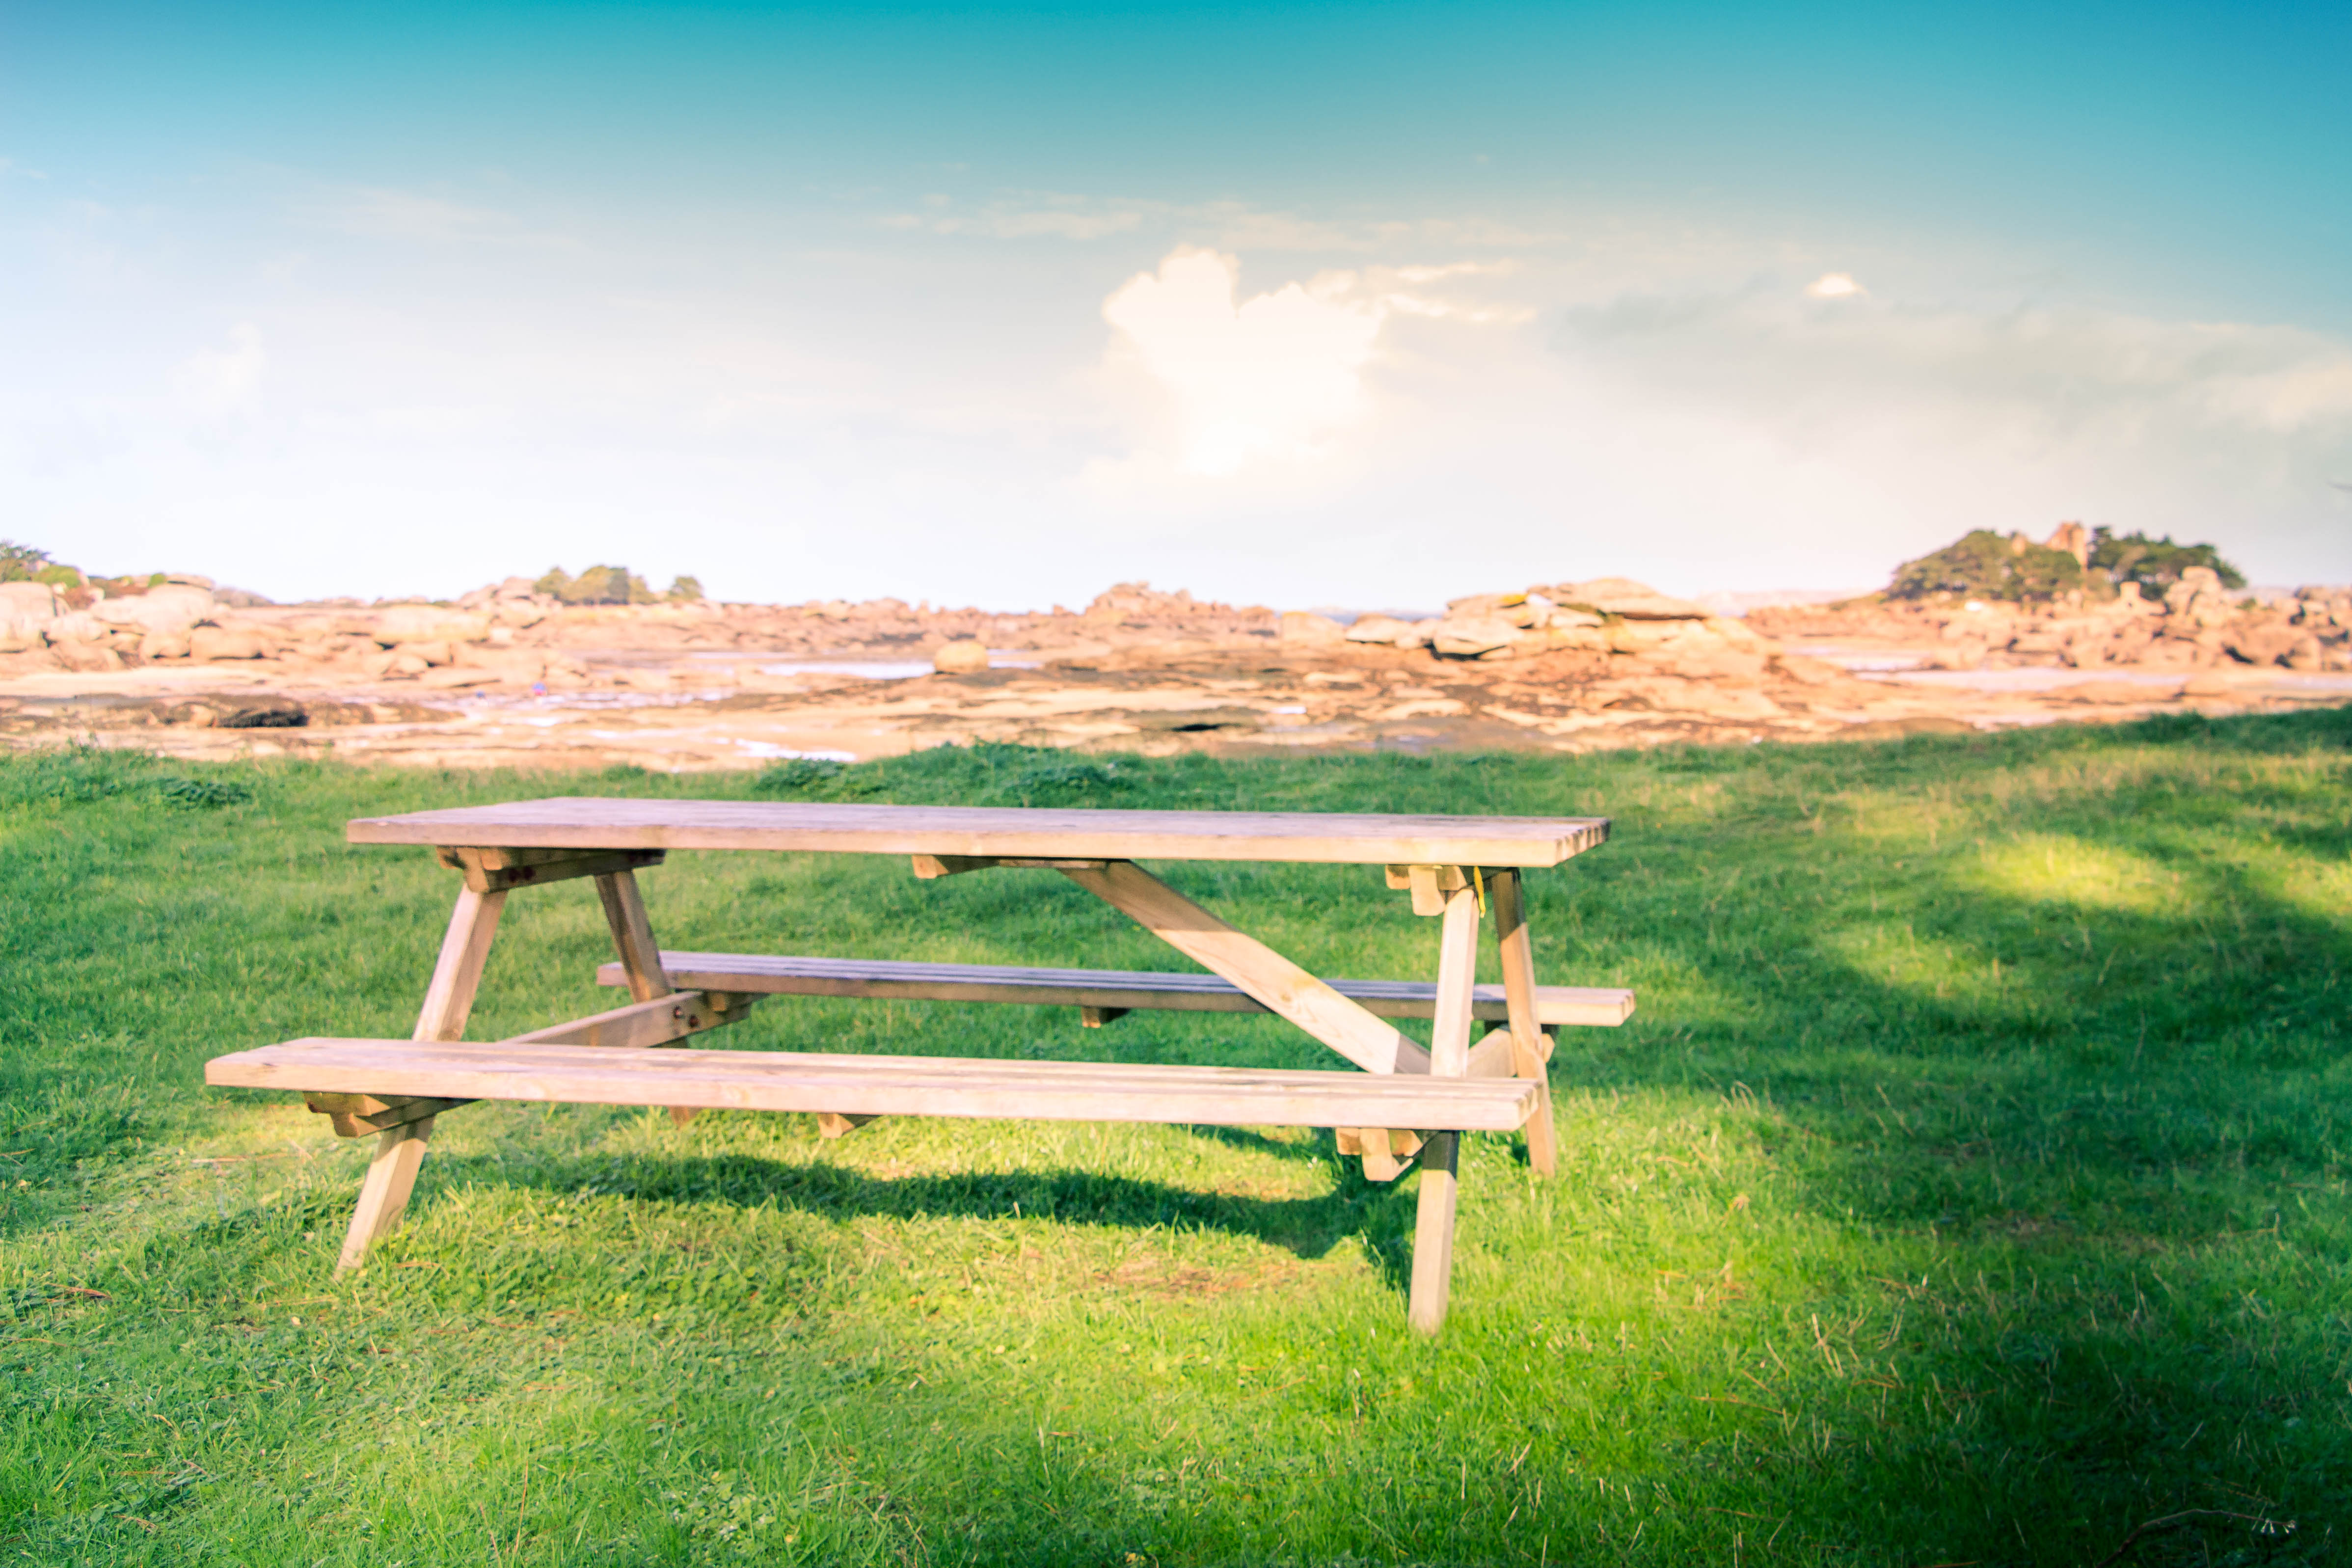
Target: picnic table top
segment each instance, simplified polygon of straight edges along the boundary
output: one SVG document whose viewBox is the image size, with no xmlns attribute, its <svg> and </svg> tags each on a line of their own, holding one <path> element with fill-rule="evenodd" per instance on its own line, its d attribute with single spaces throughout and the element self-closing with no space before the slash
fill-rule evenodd
<svg viewBox="0 0 2352 1568">
<path fill-rule="evenodd" d="M 468 847 L 746 849 L 1067 859 L 1183 859 L 1527 867 L 1554 866 L 1607 838 L 1608 818 L 970 807 L 811 803 L 556 797 L 352 820 L 346 831 L 350 842 Z"/>
</svg>

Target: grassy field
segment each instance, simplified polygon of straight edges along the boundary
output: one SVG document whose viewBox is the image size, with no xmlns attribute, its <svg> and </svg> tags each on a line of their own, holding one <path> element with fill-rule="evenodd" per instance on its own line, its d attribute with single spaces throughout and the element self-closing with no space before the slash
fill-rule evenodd
<svg viewBox="0 0 2352 1568">
<path fill-rule="evenodd" d="M 1126 761 L 992 749 L 730 777 L 440 775 L 295 765 L 207 768 L 72 752 L 0 760 L 0 1560 L 67 1563 L 2316 1563 L 2352 1561 L 2352 1073 L 2343 1061 L 2352 922 L 2352 713 L 1827 746 L 1620 754 Z M 208 1055 L 302 1034 L 405 1035 L 456 885 L 424 852 L 345 846 L 351 815 L 586 792 L 1029 804 L 1610 814 L 1612 843 L 1529 884 L 1541 979 L 1638 987 L 1642 1010 L 1621 1030 L 1565 1030 L 1552 1070 L 1563 1170 L 1538 1182 L 1511 1137 L 1467 1140 L 1453 1318 L 1435 1343 L 1405 1332 L 1403 1289 L 1415 1183 L 1367 1186 L 1318 1134 L 1202 1129 L 890 1121 L 822 1144 L 811 1118 L 479 1105 L 444 1118 L 406 1228 L 359 1279 L 329 1272 L 364 1155 L 284 1099 L 203 1089 Z M 644 879 L 658 933 L 674 947 L 1174 968 L 1181 962 L 1058 878 L 1004 872 L 920 884 L 900 861 L 679 854 Z M 719 1044 L 1329 1067 L 1336 1059 L 1273 1020 L 1133 1015 L 1097 1033 L 1065 1011 L 774 999 Z M 1370 869 L 1175 866 L 1171 879 L 1327 974 L 1427 974 L 1436 933 Z M 515 895 L 474 1020 L 485 1038 L 612 1004 L 591 977 L 607 945 L 592 889 L 578 882 Z"/>
</svg>

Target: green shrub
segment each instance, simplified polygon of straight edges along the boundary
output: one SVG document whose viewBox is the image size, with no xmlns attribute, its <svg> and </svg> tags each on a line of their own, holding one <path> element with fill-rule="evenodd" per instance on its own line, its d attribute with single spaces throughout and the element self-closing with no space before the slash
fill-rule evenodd
<svg viewBox="0 0 2352 1568">
<path fill-rule="evenodd" d="M 50 559 L 46 551 L 0 539 L 0 582 L 35 580 L 41 569 L 50 564 Z"/>
<path fill-rule="evenodd" d="M 1899 566 L 1886 593 L 1894 599 L 1917 599 L 1943 595 L 1986 599 L 2020 600 L 2047 598 L 2086 584 L 2083 568 L 2071 553 L 1982 529 L 1973 531 L 1953 544 Z"/>
<path fill-rule="evenodd" d="M 2210 543 L 2178 545 L 2168 535 L 2154 541 L 2139 531 L 2117 536 L 2103 526 L 2094 531 L 2090 560 L 2091 569 L 2116 584 L 2131 580 L 2158 597 L 2190 567 L 2204 566 L 2214 571 L 2224 587 L 2235 590 L 2247 585 L 2243 573 L 2219 555 L 2217 548 Z"/>
<path fill-rule="evenodd" d="M 597 564 L 587 567 L 576 578 L 566 574 L 560 566 L 552 567 L 534 584 L 535 591 L 571 605 L 621 605 L 656 602 L 657 597 L 642 579 L 620 565 Z"/>
<path fill-rule="evenodd" d="M 2133 582 L 2157 598 L 2191 566 L 2212 568 L 2226 588 L 2243 588 L 2245 577 L 2210 543 L 2180 546 L 2168 537 L 2152 541 L 2140 531 L 2118 536 L 2102 526 L 2093 531 L 2087 568 L 2067 551 L 2029 542 L 2021 533 L 2004 536 L 1989 530 L 1974 530 L 1948 546 L 1898 566 L 1885 595 L 1890 598 L 1914 600 L 1942 596 L 2014 601 L 2046 600 L 2079 588 L 2100 599 L 2112 598 L 2124 582 Z"/>
</svg>

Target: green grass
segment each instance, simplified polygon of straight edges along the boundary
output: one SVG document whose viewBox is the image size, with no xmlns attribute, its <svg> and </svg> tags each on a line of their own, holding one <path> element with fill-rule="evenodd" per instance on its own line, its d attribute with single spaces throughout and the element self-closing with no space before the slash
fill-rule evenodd
<svg viewBox="0 0 2352 1568">
<path fill-rule="evenodd" d="M 0 1560 L 62 1563 L 2326 1563 L 2352 1558 L 2352 1072 L 2343 1061 L 2352 919 L 2352 713 L 1815 747 L 1553 755 L 1083 761 L 1000 747 L 740 777 L 442 775 L 61 752 L 0 760 Z M 1612 815 L 1611 844 L 1528 884 L 1543 979 L 1637 986 L 1642 1011 L 1621 1030 L 1565 1030 L 1552 1069 L 1564 1168 L 1537 1181 L 1514 1138 L 1469 1139 L 1452 1321 L 1433 1344 L 1403 1328 L 1413 1182 L 1370 1187 L 1306 1132 L 898 1121 L 821 1144 L 810 1118 L 478 1105 L 443 1120 L 405 1230 L 355 1279 L 329 1272 L 363 1153 L 283 1100 L 201 1087 L 208 1055 L 301 1034 L 404 1035 L 456 882 L 423 852 L 345 846 L 343 818 L 533 794 L 589 793 Z M 897 860 L 679 854 L 644 879 L 658 934 L 677 947 L 1180 968 L 1175 957 L 1057 878 L 1006 872 L 919 883 Z M 1088 1032 L 1066 1011 L 774 999 L 729 1046 L 1335 1066 L 1275 1021 L 1139 1014 Z M 1436 933 L 1369 868 L 1174 866 L 1171 879 L 1325 973 L 1427 973 Z M 590 978 L 607 944 L 592 890 L 574 882 L 515 896 L 475 1016 L 480 1038 L 610 1005 Z"/>
</svg>

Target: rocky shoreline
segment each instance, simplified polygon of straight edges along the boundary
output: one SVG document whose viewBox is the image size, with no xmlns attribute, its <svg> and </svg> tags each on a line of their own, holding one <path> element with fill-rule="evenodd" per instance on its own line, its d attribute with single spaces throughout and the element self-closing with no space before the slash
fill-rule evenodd
<svg viewBox="0 0 2352 1568">
<path fill-rule="evenodd" d="M 39 584 L 0 584 L 0 744 L 118 744 L 193 758 L 293 754 L 422 766 L 742 768 L 793 756 L 862 758 L 972 741 L 1138 752 L 1288 752 L 1316 748 L 1583 750 L 1668 743 L 1860 739 L 2186 710 L 2230 712 L 2352 702 L 2352 591 L 2311 589 L 2282 605 L 2233 598 L 2192 569 L 2159 602 L 2131 593 L 2103 604 L 1907 605 L 1877 598 L 1723 616 L 1622 579 L 1559 583 L 1460 599 L 1436 618 L 1334 617 L 1221 605 L 1120 584 L 1081 610 L 1005 616 L 888 600 L 772 605 L 683 602 L 567 605 L 516 578 L 447 604 L 239 604 L 186 577 L 79 603 Z"/>
</svg>

